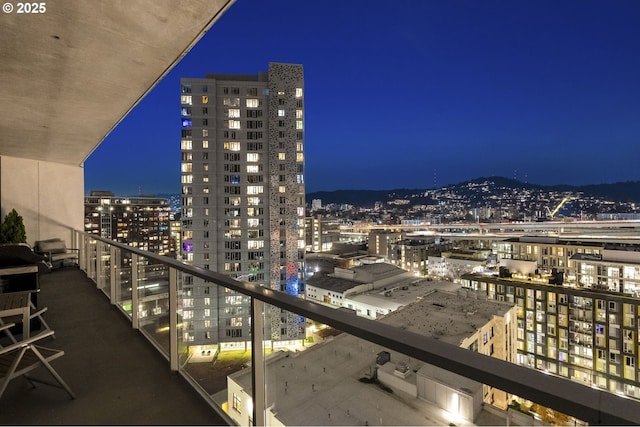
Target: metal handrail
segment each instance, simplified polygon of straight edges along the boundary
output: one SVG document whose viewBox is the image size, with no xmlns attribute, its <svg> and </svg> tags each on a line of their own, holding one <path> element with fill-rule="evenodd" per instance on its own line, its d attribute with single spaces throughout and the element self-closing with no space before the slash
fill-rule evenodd
<svg viewBox="0 0 640 427">
<path fill-rule="evenodd" d="M 191 265 L 175 259 L 151 253 L 91 234 L 80 232 L 87 237 L 151 260 L 266 303 L 323 323 L 344 332 L 402 353 L 411 357 L 554 409 L 592 424 L 601 425 L 640 425 L 640 402 L 535 370 L 485 355 L 377 321 L 357 316 L 352 310 L 331 308 L 264 287 L 236 280 L 222 274 Z"/>
</svg>

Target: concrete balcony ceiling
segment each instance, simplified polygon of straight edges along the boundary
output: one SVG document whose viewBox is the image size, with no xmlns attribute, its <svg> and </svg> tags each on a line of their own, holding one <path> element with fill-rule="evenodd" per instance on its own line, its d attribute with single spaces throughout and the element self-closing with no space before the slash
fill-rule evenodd
<svg viewBox="0 0 640 427">
<path fill-rule="evenodd" d="M 76 165 L 82 165 L 85 160 L 119 122 L 190 49 L 235 0 L 57 0 L 46 4 L 46 12 L 39 14 L 18 14 L 16 1 L 13 13 L 3 13 L 0 35 L 0 155 Z"/>
</svg>

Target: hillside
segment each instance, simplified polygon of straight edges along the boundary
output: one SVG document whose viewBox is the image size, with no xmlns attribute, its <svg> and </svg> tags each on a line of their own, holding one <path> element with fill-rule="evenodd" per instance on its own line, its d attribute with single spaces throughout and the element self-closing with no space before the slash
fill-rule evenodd
<svg viewBox="0 0 640 427">
<path fill-rule="evenodd" d="M 342 190 L 313 192 L 306 195 L 307 204 L 314 199 L 320 199 L 323 205 L 330 204 L 349 204 L 357 206 L 373 206 L 377 201 L 385 203 L 393 200 L 402 199 L 411 200 L 412 204 L 434 204 L 436 200 L 453 194 L 479 204 L 485 199 L 489 197 L 493 198 L 520 193 L 524 194 L 528 192 L 566 193 L 579 194 L 581 198 L 595 198 L 607 200 L 613 202 L 640 202 L 640 181 L 632 181 L 608 184 L 603 184 L 580 186 L 560 185 L 548 186 L 526 183 L 509 178 L 493 176 L 494 177 L 484 177 L 436 189 L 406 189 L 384 190 Z"/>
</svg>

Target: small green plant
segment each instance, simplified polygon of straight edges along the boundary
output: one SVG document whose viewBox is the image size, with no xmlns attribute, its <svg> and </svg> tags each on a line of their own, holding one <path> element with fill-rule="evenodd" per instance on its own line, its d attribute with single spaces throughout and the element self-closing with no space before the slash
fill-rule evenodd
<svg viewBox="0 0 640 427">
<path fill-rule="evenodd" d="M 0 243 L 26 243 L 26 233 L 23 219 L 14 208 L 5 216 L 4 220 L 0 226 Z"/>
</svg>

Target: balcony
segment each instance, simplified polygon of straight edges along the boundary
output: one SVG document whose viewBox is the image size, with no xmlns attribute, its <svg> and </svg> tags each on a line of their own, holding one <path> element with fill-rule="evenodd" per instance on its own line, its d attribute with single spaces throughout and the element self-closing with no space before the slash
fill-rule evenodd
<svg viewBox="0 0 640 427">
<path fill-rule="evenodd" d="M 402 388 L 393 388 L 394 397 L 387 396 L 388 390 L 372 381 L 385 375 L 392 385 L 399 376 L 370 361 L 386 350 L 393 361 L 407 361 L 403 379 L 436 369 L 448 376 L 463 394 L 479 382 L 553 408 L 593 424 L 638 424 L 640 403 L 413 333 L 403 327 L 357 317 L 346 310 L 332 309 L 133 248 L 76 232 L 76 242 L 81 248 L 81 269 L 68 268 L 41 276 L 40 304 L 50 308 L 45 317 L 57 335 L 49 345 L 66 351 L 66 355 L 53 364 L 79 397 L 74 402 L 62 391 L 42 385 L 32 390 L 25 382 L 14 380 L 0 402 L 0 424 L 232 424 L 245 415 L 241 424 L 268 425 L 278 421 L 288 424 L 352 424 L 409 425 L 469 423 L 452 409 L 409 396 Z M 177 277 L 179 272 L 189 273 L 250 297 L 253 312 L 251 346 L 255 351 L 242 350 L 241 363 L 230 363 L 226 352 L 211 356 L 184 343 Z M 265 324 L 270 307 L 294 313 L 333 328 L 336 336 L 310 348 L 293 349 L 275 348 L 265 334 Z M 486 415 L 475 418 L 476 424 L 497 424 L 496 418 Z"/>
<path fill-rule="evenodd" d="M 76 394 L 78 399 L 72 400 L 63 390 L 39 384 L 34 390 L 22 379 L 12 380 L 0 401 L 0 425 L 49 425 L 53 424 L 68 425 L 164 425 L 219 425 L 228 423 L 201 398 L 185 380 L 169 369 L 166 359 L 151 346 L 131 325 L 86 275 L 79 269 L 70 267 L 40 276 L 39 306 L 48 308 L 45 318 L 50 327 L 55 330 L 55 340 L 47 339 L 41 344 L 65 351 L 65 356 L 51 363 Z M 45 371 L 34 375 L 46 378 Z"/>
</svg>

